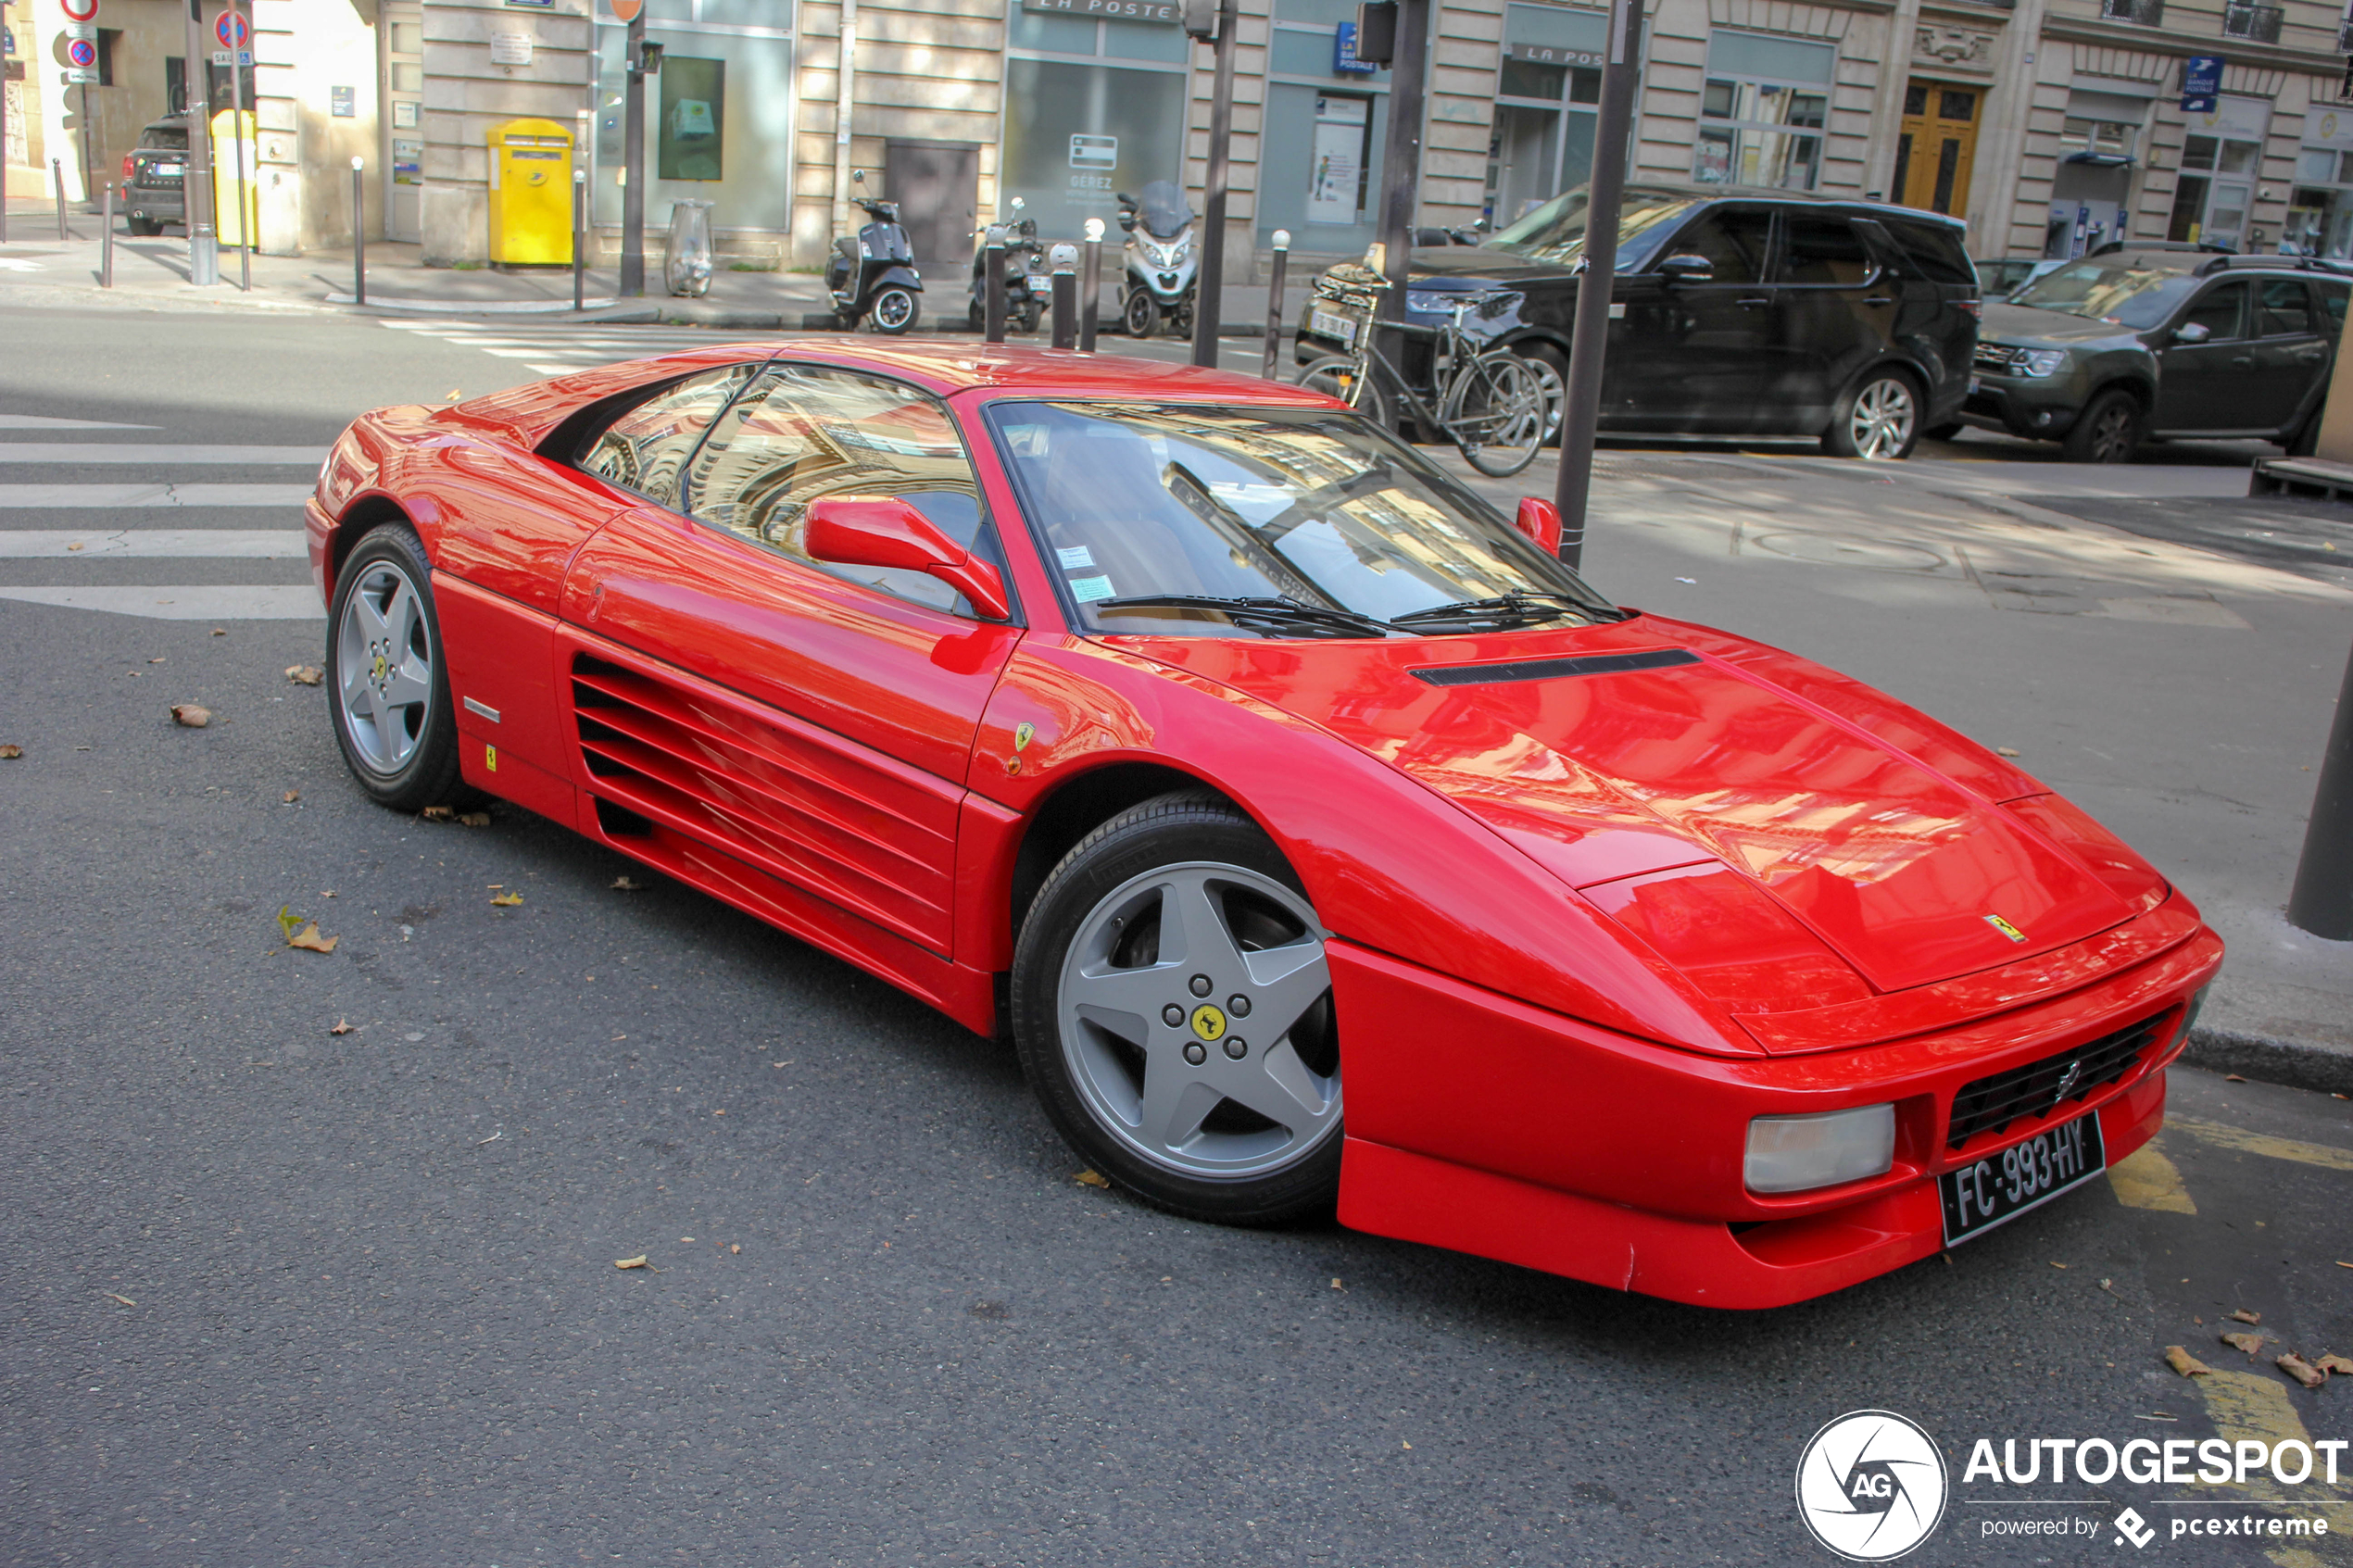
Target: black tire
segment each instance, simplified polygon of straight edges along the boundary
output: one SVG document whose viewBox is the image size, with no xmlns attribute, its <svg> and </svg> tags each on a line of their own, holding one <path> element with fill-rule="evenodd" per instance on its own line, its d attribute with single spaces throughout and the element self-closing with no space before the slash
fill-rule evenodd
<svg viewBox="0 0 2353 1568">
<path fill-rule="evenodd" d="M 1529 362 L 1543 384 L 1548 403 L 1548 416 L 1545 445 L 1557 445 L 1567 375 L 1567 356 L 1549 342 L 1523 342 L 1508 345 L 1512 351 Z"/>
<path fill-rule="evenodd" d="M 920 321 L 921 301 L 912 290 L 892 285 L 878 292 L 870 303 L 867 317 L 878 332 L 888 335 L 902 335 L 914 330 Z"/>
<path fill-rule="evenodd" d="M 1186 1173 L 1139 1153 L 1130 1134 L 1116 1134 L 1080 1083 L 1063 1035 L 1062 986 L 1073 943 L 1114 895 L 1164 868 L 1228 867 L 1280 885 L 1305 906 L 1304 889 L 1274 844 L 1245 813 L 1208 791 L 1183 791 L 1141 803 L 1101 824 L 1076 846 L 1051 872 L 1023 921 L 1011 981 L 1013 1031 L 1025 1073 L 1048 1116 L 1071 1146 L 1095 1169 L 1148 1201 L 1190 1219 L 1264 1226 L 1331 1212 L 1338 1194 L 1342 1137 L 1336 1082 L 1340 1070 L 1328 991 L 1283 1038 L 1336 1083 L 1321 1128 L 1275 1169 L 1235 1178 Z M 1175 1050 L 1182 1032 L 1156 1048 Z M 1202 1117 L 1204 1129 L 1226 1107 Z"/>
<path fill-rule="evenodd" d="M 1128 335 L 1139 339 L 1147 339 L 1154 335 L 1161 324 L 1162 313 L 1156 301 L 1143 290 L 1132 290 L 1127 294 L 1123 308 L 1123 324 Z"/>
<path fill-rule="evenodd" d="M 1033 334 L 1038 332 L 1042 315 L 1042 304 L 1033 297 L 1021 306 L 1017 314 L 1016 327 L 1023 334 Z"/>
<path fill-rule="evenodd" d="M 1909 457 L 1919 437 L 1925 405 L 1918 382 L 1910 373 L 1895 367 L 1878 367 L 1863 373 L 1840 395 L 1820 442 L 1826 454 L 1835 457 L 1869 460 L 1898 460 Z"/>
<path fill-rule="evenodd" d="M 471 804 L 480 797 L 461 784 L 457 726 L 438 621 L 431 587 L 431 567 L 420 536 L 404 521 L 376 527 L 359 541 L 341 566 L 329 615 L 324 683 L 331 725 L 346 765 L 363 790 L 380 805 L 408 813 L 429 806 Z M 397 580 L 415 595 L 419 614 L 408 631 L 405 651 L 422 654 L 430 667 L 422 713 L 404 718 L 397 726 L 414 745 L 391 766 L 381 766 L 355 741 L 346 694 L 346 621 L 355 596 L 374 590 L 387 579 Z M 371 671 L 359 670 L 355 680 L 364 685 Z"/>
<path fill-rule="evenodd" d="M 975 298 L 968 307 L 967 319 L 970 330 L 975 332 L 986 332 L 986 312 L 984 303 Z"/>
<path fill-rule="evenodd" d="M 2122 463 L 2131 461 L 2145 435 L 2145 418 L 2139 400 L 2124 389 L 2111 388 L 2095 395 L 2061 443 L 2063 456 L 2067 461 L 2081 463 Z"/>
<path fill-rule="evenodd" d="M 132 236 L 148 237 L 158 235 L 163 232 L 163 223 L 157 220 L 133 217 L 126 219 L 128 230 Z"/>
</svg>

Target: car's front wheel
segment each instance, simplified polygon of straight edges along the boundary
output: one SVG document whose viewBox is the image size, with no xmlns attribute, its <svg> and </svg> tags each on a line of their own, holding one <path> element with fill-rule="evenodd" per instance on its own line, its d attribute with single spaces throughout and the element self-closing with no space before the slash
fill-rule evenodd
<svg viewBox="0 0 2353 1568">
<path fill-rule="evenodd" d="M 2121 389 L 2109 389 L 2094 397 L 2062 442 L 2063 457 L 2070 462 L 2108 464 L 2130 462 L 2143 439 L 2143 414 L 2138 399 Z"/>
<path fill-rule="evenodd" d="M 1884 369 L 1866 373 L 1838 401 L 1831 424 L 1822 438 L 1824 448 L 1831 456 L 1872 460 L 1894 460 L 1908 457 L 1919 438 L 1922 416 L 1920 395 L 1911 377 L 1899 370 Z"/>
<path fill-rule="evenodd" d="M 430 587 L 430 565 L 420 537 L 403 522 L 375 528 L 359 542 L 342 565 L 330 614 L 326 685 L 338 745 L 354 777 L 377 803 L 407 812 L 454 801 L 460 793 L 458 740 L 439 626 Z"/>
<path fill-rule="evenodd" d="M 1041 888 L 1023 923 L 1012 978 L 1013 1030 L 1025 1072 L 1054 1125 L 1093 1167 L 1151 1202 L 1195 1219 L 1265 1225 L 1328 1210 L 1337 1197 L 1342 1135 L 1340 1056 L 1321 926 L 1293 871 L 1250 817 L 1209 792 L 1179 792 L 1138 805 L 1097 828 L 1066 855 Z"/>
</svg>

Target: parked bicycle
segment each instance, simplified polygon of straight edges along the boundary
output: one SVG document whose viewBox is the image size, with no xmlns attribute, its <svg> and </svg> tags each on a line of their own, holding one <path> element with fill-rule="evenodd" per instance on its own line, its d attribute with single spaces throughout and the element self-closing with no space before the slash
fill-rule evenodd
<svg viewBox="0 0 2353 1568">
<path fill-rule="evenodd" d="M 1478 472 L 1502 479 L 1524 470 L 1545 443 L 1551 422 L 1541 381 L 1529 362 L 1506 348 L 1483 352 L 1463 326 L 1464 316 L 1494 296 L 1477 293 L 1459 296 L 1446 323 L 1434 327 L 1395 322 L 1380 323 L 1381 330 L 1436 340 L 1432 380 L 1435 410 L 1375 344 L 1374 319 L 1388 280 L 1369 269 L 1352 264 L 1330 269 L 1315 286 L 1319 325 L 1339 327 L 1351 351 L 1312 361 L 1299 377 L 1299 383 L 1337 396 L 1387 426 L 1401 408 L 1453 442 Z"/>
</svg>

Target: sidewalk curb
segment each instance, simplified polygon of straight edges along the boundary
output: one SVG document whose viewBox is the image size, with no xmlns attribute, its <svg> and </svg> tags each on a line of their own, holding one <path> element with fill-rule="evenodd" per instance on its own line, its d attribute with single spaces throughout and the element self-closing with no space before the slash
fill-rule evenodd
<svg viewBox="0 0 2353 1568">
<path fill-rule="evenodd" d="M 2179 1060 L 2197 1068 L 2297 1088 L 2334 1094 L 2353 1095 L 2353 1052 L 2266 1035 L 2201 1026 L 2194 1028 Z"/>
</svg>

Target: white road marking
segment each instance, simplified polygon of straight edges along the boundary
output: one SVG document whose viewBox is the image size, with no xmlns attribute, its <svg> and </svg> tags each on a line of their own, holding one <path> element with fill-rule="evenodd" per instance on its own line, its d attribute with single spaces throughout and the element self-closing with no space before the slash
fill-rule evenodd
<svg viewBox="0 0 2353 1568">
<path fill-rule="evenodd" d="M 31 430 L 53 431 L 76 430 L 148 430 L 161 428 L 156 426 L 27 415 L 0 414 L 0 430 Z"/>
<path fill-rule="evenodd" d="M 107 612 L 141 618 L 184 621 L 263 620 L 323 621 L 325 613 L 315 588 L 308 585 L 168 585 L 124 587 L 38 587 L 0 585 L 0 599 Z"/>
<path fill-rule="evenodd" d="M 300 529 L 271 530 L 144 530 L 96 532 L 31 530 L 0 530 L 0 558 L 59 558 L 82 559 L 136 558 L 307 558 L 307 534 Z"/>
<path fill-rule="evenodd" d="M 329 449 L 294 446 L 180 445 L 104 443 L 0 442 L 0 463 L 99 464 L 152 463 L 156 464 L 296 466 L 315 470 L 323 462 Z"/>
<path fill-rule="evenodd" d="M 312 493 L 314 485 L 303 484 L 134 483 L 78 484 L 69 483 L 0 484 L 0 510 L 27 508 L 170 507 L 299 507 Z"/>
</svg>

